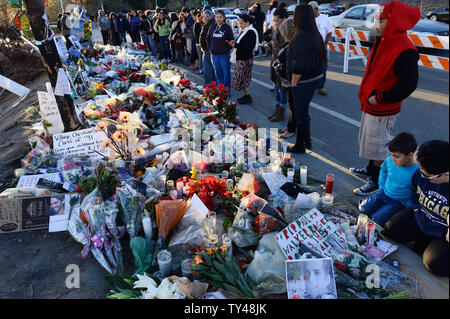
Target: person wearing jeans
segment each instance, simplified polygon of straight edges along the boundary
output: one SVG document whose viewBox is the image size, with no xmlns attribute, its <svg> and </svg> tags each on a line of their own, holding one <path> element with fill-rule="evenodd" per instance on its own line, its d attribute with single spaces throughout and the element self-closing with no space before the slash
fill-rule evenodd
<svg viewBox="0 0 450 319">
<path fill-rule="evenodd" d="M 160 11 L 159 16 L 158 14 L 158 19 L 155 24 L 154 27 L 155 32 L 157 32 L 159 36 L 160 46 L 160 54 L 159 58 L 162 59 L 170 59 L 171 55 L 169 46 L 169 42 L 168 38 L 170 33 L 170 22 L 165 16 L 163 11 Z"/>
<path fill-rule="evenodd" d="M 291 89 L 294 103 L 297 131 L 296 144 L 288 151 L 294 153 L 305 153 L 305 147 L 311 149 L 309 106 L 315 91 L 319 88 L 323 81 L 324 63 L 326 56 L 326 50 L 320 33 L 317 28 L 311 6 L 302 4 L 296 7 L 294 15 L 294 25 L 296 34 L 287 51 L 286 58 L 287 73 L 291 81 Z"/>
<path fill-rule="evenodd" d="M 208 47 L 207 42 L 207 38 L 210 28 L 214 23 L 214 15 L 211 10 L 204 10 L 203 15 L 203 20 L 204 24 L 200 33 L 200 37 L 199 42 L 201 49 L 203 53 L 203 73 L 205 84 L 206 85 L 211 82 L 216 81 L 216 76 L 214 68 L 212 63 L 211 54 Z"/>
<path fill-rule="evenodd" d="M 221 10 L 216 11 L 215 19 L 216 23 L 211 26 L 207 38 L 207 44 L 212 56 L 212 60 L 216 74 L 218 85 L 222 84 L 231 90 L 231 71 L 230 52 L 232 47 L 230 44 L 234 39 L 232 28 L 225 21 L 225 13 Z"/>
</svg>

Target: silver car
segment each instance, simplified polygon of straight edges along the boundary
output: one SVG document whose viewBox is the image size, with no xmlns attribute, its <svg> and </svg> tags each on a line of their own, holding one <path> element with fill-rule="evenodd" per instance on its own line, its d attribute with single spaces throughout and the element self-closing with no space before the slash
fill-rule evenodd
<svg viewBox="0 0 450 319">
<path fill-rule="evenodd" d="M 368 4 L 364 5 L 359 5 L 351 8 L 339 15 L 330 17 L 328 17 L 334 28 L 344 28 L 353 27 L 355 30 L 370 31 L 370 42 L 374 41 L 376 36 L 375 23 L 375 16 L 378 6 L 377 4 Z M 431 35 L 446 36 L 449 36 L 449 26 L 444 23 L 434 22 L 424 19 L 420 19 L 418 23 L 409 32 L 424 33 Z"/>
</svg>

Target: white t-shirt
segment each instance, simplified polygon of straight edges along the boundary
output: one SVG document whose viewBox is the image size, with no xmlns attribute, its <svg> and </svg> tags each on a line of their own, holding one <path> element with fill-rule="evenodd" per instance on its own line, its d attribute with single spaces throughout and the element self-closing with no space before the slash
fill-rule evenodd
<svg viewBox="0 0 450 319">
<path fill-rule="evenodd" d="M 267 23 L 267 29 L 268 29 L 274 24 L 273 19 L 273 13 L 275 12 L 276 8 L 274 8 L 266 14 L 266 18 L 265 22 Z"/>
<path fill-rule="evenodd" d="M 318 29 L 321 34 L 324 41 L 325 42 L 327 34 L 333 32 L 334 30 L 334 28 L 331 23 L 329 19 L 326 15 L 320 14 L 319 15 L 319 16 L 315 18 Z"/>
</svg>

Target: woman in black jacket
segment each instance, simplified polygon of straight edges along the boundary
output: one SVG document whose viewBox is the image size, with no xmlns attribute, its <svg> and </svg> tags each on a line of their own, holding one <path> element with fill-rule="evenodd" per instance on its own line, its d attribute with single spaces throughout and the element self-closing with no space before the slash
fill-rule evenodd
<svg viewBox="0 0 450 319">
<path fill-rule="evenodd" d="M 306 4 L 295 7 L 294 22 L 296 34 L 288 49 L 286 59 L 287 72 L 291 82 L 291 88 L 295 109 L 295 115 L 297 127 L 297 136 L 295 145 L 289 151 L 295 153 L 305 153 L 305 147 L 311 149 L 310 134 L 310 128 L 309 105 L 316 90 L 320 87 L 325 67 L 326 49 L 320 33 L 317 28 L 312 7 Z"/>
<path fill-rule="evenodd" d="M 232 41 L 231 44 L 236 50 L 235 52 L 236 56 L 236 65 L 232 80 L 232 89 L 237 91 L 244 90 L 244 96 L 238 99 L 239 104 L 248 104 L 252 102 L 252 99 L 250 95 L 250 86 L 252 75 L 253 57 L 255 52 L 258 48 L 258 33 L 251 24 L 251 19 L 249 15 L 243 14 L 240 18 L 239 24 L 242 30 L 236 42 Z"/>
</svg>

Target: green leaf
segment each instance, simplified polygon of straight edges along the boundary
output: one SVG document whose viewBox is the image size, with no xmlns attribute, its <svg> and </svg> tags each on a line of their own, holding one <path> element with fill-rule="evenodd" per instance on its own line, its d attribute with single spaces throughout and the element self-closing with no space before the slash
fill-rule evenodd
<svg viewBox="0 0 450 319">
<path fill-rule="evenodd" d="M 215 260 L 213 261 L 213 265 L 220 273 L 225 274 L 227 272 L 225 268 L 222 264 Z"/>
<path fill-rule="evenodd" d="M 240 295 L 247 297 L 245 293 L 240 290 L 236 287 L 232 285 L 225 283 L 224 284 L 225 289 L 239 294 Z"/>
<path fill-rule="evenodd" d="M 131 299 L 133 298 L 129 295 L 121 292 L 122 293 L 117 293 L 107 296 L 108 299 Z"/>
<path fill-rule="evenodd" d="M 217 281 L 224 281 L 224 278 L 221 276 L 215 273 L 211 273 L 207 274 L 212 280 Z"/>
<path fill-rule="evenodd" d="M 105 279 L 108 284 L 112 290 L 117 291 L 129 289 L 133 288 L 133 285 L 128 283 L 125 281 L 123 276 L 117 275 L 113 276 L 106 276 Z M 124 277 L 126 278 L 128 279 L 128 277 Z"/>
<path fill-rule="evenodd" d="M 153 256 L 152 254 L 146 254 L 146 240 L 142 237 L 134 237 L 130 242 L 130 247 L 136 260 L 138 267 L 138 268 L 133 276 L 137 274 L 141 274 L 147 270 L 151 264 L 151 263 Z"/>
<path fill-rule="evenodd" d="M 200 253 L 202 254 L 203 259 L 208 266 L 211 266 L 212 265 L 212 261 L 210 256 L 206 253 L 204 252 Z"/>
</svg>

